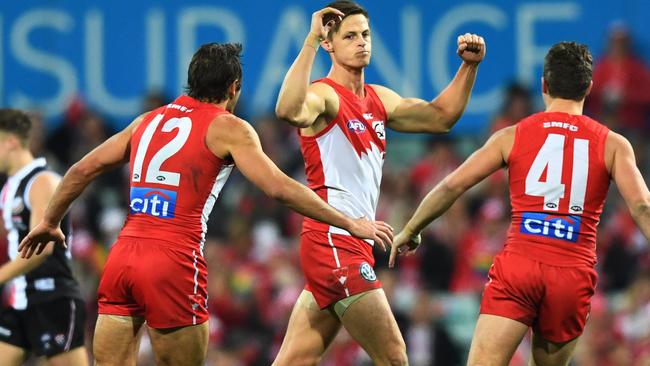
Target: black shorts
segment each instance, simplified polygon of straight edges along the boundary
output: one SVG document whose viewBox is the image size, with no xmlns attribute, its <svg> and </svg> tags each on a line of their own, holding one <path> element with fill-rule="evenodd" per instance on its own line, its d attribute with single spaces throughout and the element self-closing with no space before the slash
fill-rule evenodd
<svg viewBox="0 0 650 366">
<path fill-rule="evenodd" d="M 0 308 L 0 342 L 4 342 L 26 350 L 38 356 L 51 357 L 84 345 L 84 335 L 86 315 L 84 302 L 80 299 L 66 298 L 61 298 L 29 306 L 24 310 L 18 310 L 11 308 Z"/>
</svg>

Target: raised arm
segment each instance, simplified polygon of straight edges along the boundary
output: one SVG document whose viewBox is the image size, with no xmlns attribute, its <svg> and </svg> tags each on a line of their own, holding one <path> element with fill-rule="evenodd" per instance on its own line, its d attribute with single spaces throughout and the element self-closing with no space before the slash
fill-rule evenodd
<svg viewBox="0 0 650 366">
<path fill-rule="evenodd" d="M 379 86 L 373 86 L 384 103 L 388 116 L 387 126 L 392 129 L 403 132 L 447 133 L 461 116 L 467 106 L 476 77 L 479 63 L 483 60 L 486 50 L 486 46 L 482 37 L 472 34 L 466 34 L 458 37 L 458 46 L 457 53 L 463 61 L 452 81 L 434 100 L 428 101 L 416 98 L 403 98 L 393 91 L 387 88 Z"/>
<path fill-rule="evenodd" d="M 133 129 L 137 127 L 145 115 L 141 115 L 126 128 L 111 137 L 86 155 L 68 170 L 56 189 L 40 222 L 21 242 L 18 249 L 21 253 L 22 257 L 27 258 L 31 257 L 35 250 L 38 255 L 50 241 L 65 246 L 65 238 L 59 226 L 62 219 L 72 203 L 95 178 L 102 173 L 127 162 L 129 158 L 131 136 Z"/>
<path fill-rule="evenodd" d="M 323 86 L 315 85 L 310 85 L 310 77 L 316 53 L 321 41 L 326 38 L 328 32 L 331 27 L 331 22 L 323 26 L 323 18 L 328 14 L 344 16 L 339 10 L 332 8 L 326 8 L 312 14 L 312 18 L 310 32 L 307 36 L 299 54 L 288 71 L 282 84 L 275 109 L 277 117 L 285 120 L 295 126 L 304 128 L 312 125 L 318 116 L 326 111 L 326 100 L 318 90 Z"/>
<path fill-rule="evenodd" d="M 352 219 L 342 214 L 327 204 L 317 195 L 313 191 L 284 174 L 270 159 L 262 150 L 258 135 L 248 123 L 232 115 L 219 116 L 208 129 L 207 144 L 211 151 L 220 157 L 230 156 L 244 176 L 269 196 L 280 201 L 299 213 L 306 216 L 346 230 L 356 237 L 374 240 L 386 250 L 392 240 L 392 228 L 383 222 L 371 222 L 363 218 Z"/>
<path fill-rule="evenodd" d="M 610 174 L 629 209 L 632 216 L 646 239 L 650 241 L 650 193 L 646 184 L 637 166 L 633 149 L 629 141 L 622 136 L 613 132 L 610 132 L 607 139 L 606 148 L 606 158 L 608 158 L 610 166 Z"/>
<path fill-rule="evenodd" d="M 446 177 L 431 190 L 420 204 L 401 232 L 395 238 L 391 250 L 389 262 L 390 268 L 394 265 L 395 257 L 399 254 L 415 251 L 419 243 L 419 236 L 424 227 L 447 211 L 461 194 L 497 170 L 505 166 L 514 140 L 515 127 L 508 127 L 497 132 L 478 150 L 471 155 L 462 165 Z"/>
</svg>

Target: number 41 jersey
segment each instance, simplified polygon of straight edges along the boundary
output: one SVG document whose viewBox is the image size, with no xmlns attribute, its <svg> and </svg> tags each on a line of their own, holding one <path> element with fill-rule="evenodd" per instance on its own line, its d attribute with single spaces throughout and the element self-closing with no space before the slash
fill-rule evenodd
<svg viewBox="0 0 650 366">
<path fill-rule="evenodd" d="M 205 137 L 210 123 L 219 115 L 228 112 L 211 104 L 200 102 L 188 96 L 180 96 L 174 102 L 150 112 L 133 133 L 131 140 L 130 163 L 130 210 L 120 236 L 151 239 L 169 242 L 181 249 L 202 250 L 206 232 L 208 217 L 218 196 L 234 166 L 232 162 L 223 160 L 214 155 L 207 147 Z"/>
<path fill-rule="evenodd" d="M 534 114 L 518 123 L 513 146 L 508 160 L 510 193 L 512 208 L 512 222 L 504 250 L 518 253 L 548 264 L 561 266 L 582 264 L 595 265 L 596 231 L 610 183 L 610 176 L 604 161 L 605 143 L 609 130 L 601 124 L 585 116 L 554 112 Z"/>
</svg>

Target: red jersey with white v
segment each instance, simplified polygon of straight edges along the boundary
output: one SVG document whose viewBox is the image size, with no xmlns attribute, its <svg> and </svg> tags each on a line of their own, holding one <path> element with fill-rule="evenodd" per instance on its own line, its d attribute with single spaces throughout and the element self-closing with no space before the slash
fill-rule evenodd
<svg viewBox="0 0 650 366">
<path fill-rule="evenodd" d="M 326 78 L 315 81 L 329 84 L 339 96 L 339 110 L 337 115 L 324 130 L 314 136 L 300 136 L 301 149 L 305 160 L 306 174 L 309 187 L 332 206 L 348 216 L 356 218 L 364 216 L 373 221 L 377 205 L 386 145 L 385 122 L 387 118 L 383 104 L 371 86 L 364 85 L 365 97 L 361 99 L 349 90 L 330 79 Z M 346 231 L 305 217 L 303 232 L 316 231 L 350 235 Z"/>
<path fill-rule="evenodd" d="M 536 257 L 539 261 L 557 265 L 569 265 L 579 263 L 595 265 L 596 231 L 610 182 L 610 177 L 604 162 L 605 141 L 609 130 L 601 124 L 587 117 L 562 113 L 538 113 L 523 120 L 517 125 L 514 143 L 508 162 L 510 191 L 512 210 L 512 222 L 505 250 Z"/>
<path fill-rule="evenodd" d="M 207 228 L 207 220 L 215 202 L 234 165 L 217 157 L 207 148 L 205 137 L 209 126 L 216 116 L 228 112 L 211 104 L 203 103 L 187 96 L 181 96 L 172 103 L 157 109 L 148 114 L 133 134 L 131 141 L 130 158 L 130 211 L 120 236 L 157 239 L 173 243 L 184 249 L 202 249 Z"/>
</svg>

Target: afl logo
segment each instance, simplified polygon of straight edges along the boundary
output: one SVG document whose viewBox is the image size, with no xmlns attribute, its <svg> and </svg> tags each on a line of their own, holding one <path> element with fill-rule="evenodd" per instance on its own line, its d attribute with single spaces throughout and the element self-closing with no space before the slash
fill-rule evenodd
<svg viewBox="0 0 650 366">
<path fill-rule="evenodd" d="M 347 128 L 352 132 L 359 134 L 365 132 L 366 128 L 364 124 L 360 121 L 356 119 L 352 119 L 347 122 Z"/>
<path fill-rule="evenodd" d="M 582 212 L 583 210 L 583 208 L 579 206 L 576 205 L 571 207 L 571 211 L 576 212 Z"/>
<path fill-rule="evenodd" d="M 376 275 L 373 269 L 367 262 L 363 262 L 360 267 L 360 273 L 363 278 L 367 281 L 372 282 L 376 281 L 377 279 Z"/>
<path fill-rule="evenodd" d="M 549 202 L 550 203 L 547 203 L 545 204 L 547 208 L 552 209 L 553 209 L 557 208 L 557 204 Z"/>
</svg>

